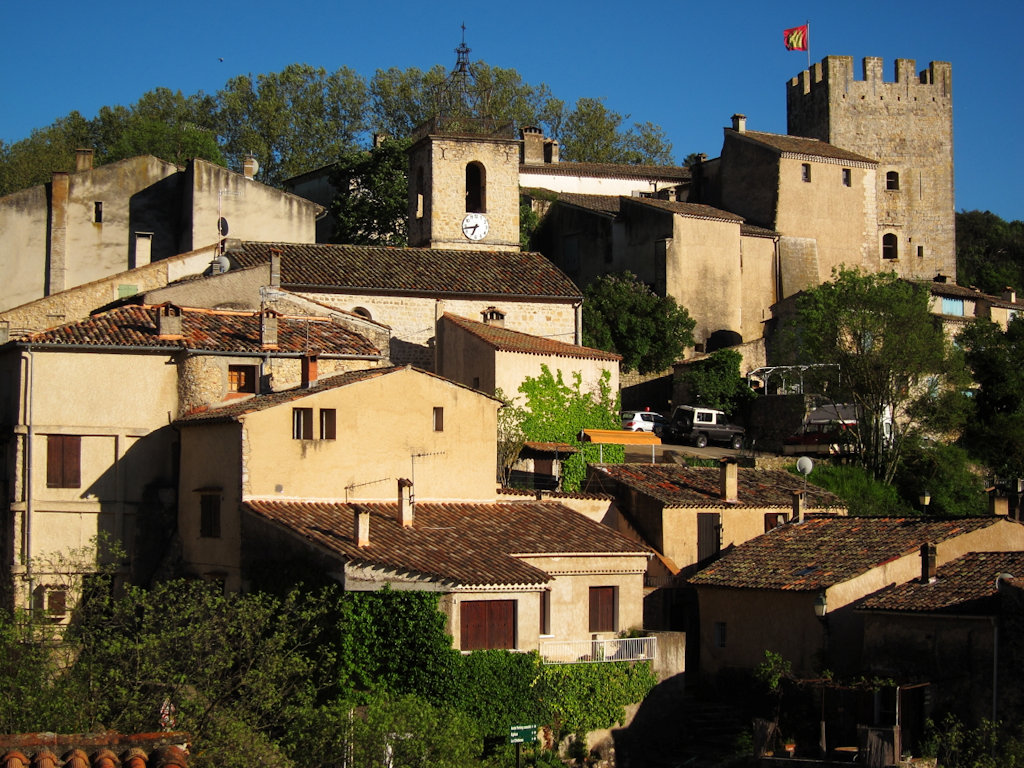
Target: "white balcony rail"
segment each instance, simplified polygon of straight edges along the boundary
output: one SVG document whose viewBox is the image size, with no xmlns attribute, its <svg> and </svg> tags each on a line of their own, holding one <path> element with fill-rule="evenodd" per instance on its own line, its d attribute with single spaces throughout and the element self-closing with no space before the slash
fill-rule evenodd
<svg viewBox="0 0 1024 768">
<path fill-rule="evenodd" d="M 657 637 L 634 637 L 599 640 L 562 641 L 540 641 L 540 654 L 545 664 L 589 663 L 620 661 L 642 661 L 655 659 L 657 647 Z"/>
</svg>

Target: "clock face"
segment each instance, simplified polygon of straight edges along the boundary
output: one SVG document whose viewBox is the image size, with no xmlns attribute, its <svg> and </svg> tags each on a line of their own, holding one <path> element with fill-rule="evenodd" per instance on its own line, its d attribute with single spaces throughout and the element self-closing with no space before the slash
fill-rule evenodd
<svg viewBox="0 0 1024 768">
<path fill-rule="evenodd" d="M 463 234 L 469 239 L 475 241 L 480 240 L 486 236 L 489 229 L 489 225 L 486 216 L 480 213 L 468 213 L 463 220 L 462 225 Z"/>
</svg>

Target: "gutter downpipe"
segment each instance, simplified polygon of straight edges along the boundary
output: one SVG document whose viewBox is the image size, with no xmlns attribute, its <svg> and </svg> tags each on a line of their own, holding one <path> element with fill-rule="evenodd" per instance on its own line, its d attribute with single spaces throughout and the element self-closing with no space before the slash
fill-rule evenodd
<svg viewBox="0 0 1024 768">
<path fill-rule="evenodd" d="M 23 471 L 24 476 L 25 508 L 22 535 L 23 558 L 25 567 L 25 577 L 28 582 L 29 605 L 32 606 L 33 580 L 31 552 L 33 505 L 33 453 L 34 433 L 33 410 L 34 370 L 34 358 L 30 347 L 26 347 L 22 353 L 22 358 L 25 362 L 25 410 L 26 430 L 25 459 Z"/>
<path fill-rule="evenodd" d="M 582 345 L 582 306 L 583 302 L 582 300 L 574 304 L 574 333 L 575 337 L 574 342 L 577 346 Z"/>
</svg>

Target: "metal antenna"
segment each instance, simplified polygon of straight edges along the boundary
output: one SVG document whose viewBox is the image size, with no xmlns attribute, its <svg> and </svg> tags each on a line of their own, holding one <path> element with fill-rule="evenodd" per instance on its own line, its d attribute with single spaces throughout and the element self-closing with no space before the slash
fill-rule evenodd
<svg viewBox="0 0 1024 768">
<path fill-rule="evenodd" d="M 362 483 L 355 483 L 345 486 L 345 503 L 349 504 L 349 491 L 357 488 L 375 484 L 389 481 L 393 478 L 389 477 L 370 481 Z"/>
</svg>

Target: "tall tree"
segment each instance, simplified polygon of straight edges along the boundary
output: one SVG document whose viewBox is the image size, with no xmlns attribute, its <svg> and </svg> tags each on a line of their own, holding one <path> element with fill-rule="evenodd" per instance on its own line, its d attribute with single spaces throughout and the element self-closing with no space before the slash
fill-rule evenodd
<svg viewBox="0 0 1024 768">
<path fill-rule="evenodd" d="M 92 146 L 92 129 L 90 123 L 76 110 L 45 128 L 33 130 L 29 137 L 5 146 L 0 161 L 0 195 L 5 195 L 15 191 L 51 181 L 53 171 L 73 171 L 75 167 L 75 149 Z"/>
<path fill-rule="evenodd" d="M 934 317 L 929 313 L 929 292 L 926 286 L 905 281 L 893 273 L 868 274 L 843 268 L 835 272 L 832 279 L 798 298 L 794 342 L 798 362 L 836 364 L 841 376 L 828 393 L 835 401 L 856 403 L 861 418 L 856 432 L 858 455 L 864 466 L 883 482 L 891 482 L 898 465 L 903 444 L 916 422 L 911 412 L 913 404 L 935 393 L 928 385 L 934 377 L 955 373 L 956 359 Z"/>
<path fill-rule="evenodd" d="M 966 358 L 978 387 L 974 394 L 975 409 L 974 418 L 969 421 L 965 437 L 972 452 L 981 457 L 996 472 L 1014 477 L 1024 477 L 1024 362 L 1024 317 L 1018 317 L 1010 322 L 1005 333 L 996 324 L 984 319 L 976 320 L 959 335 L 958 341 L 964 348 Z"/>
<path fill-rule="evenodd" d="M 337 163 L 331 175 L 332 183 L 338 192 L 331 207 L 331 214 L 336 220 L 335 242 L 350 244 L 404 246 L 407 242 L 408 188 L 406 148 L 411 144 L 409 139 L 385 139 L 368 151 L 356 151 L 345 153 Z"/>
<path fill-rule="evenodd" d="M 592 282 L 584 291 L 583 316 L 583 338 L 584 344 L 623 355 L 621 366 L 624 371 L 638 370 L 641 374 L 664 370 L 681 357 L 684 349 L 693 344 L 692 332 L 696 324 L 685 308 L 679 306 L 672 296 L 659 296 L 629 271 L 618 274 L 605 275 Z"/>
<path fill-rule="evenodd" d="M 670 164 L 672 160 L 672 147 L 661 128 L 649 122 L 635 124 L 630 128 L 624 128 L 623 123 L 629 116 L 608 109 L 602 99 L 581 98 L 561 122 L 560 132 L 555 136 L 560 140 L 561 152 L 566 160 L 581 162 L 644 164 Z"/>
<path fill-rule="evenodd" d="M 1006 287 L 1013 287 L 1019 292 L 1024 292 L 1024 221 L 1016 220 L 1008 222 L 988 211 L 975 211 L 958 212 L 956 220 L 957 278 L 960 285 L 973 285 L 986 292 L 998 294 Z"/>
<path fill-rule="evenodd" d="M 346 66 L 332 73 L 304 64 L 291 64 L 279 72 L 254 76 L 244 75 L 232 78 L 218 94 L 220 134 L 226 156 L 233 167 L 240 167 L 246 154 L 253 153 L 261 165 L 261 180 L 272 185 L 300 173 L 332 163 L 345 152 L 355 149 L 366 128 L 365 116 L 368 103 L 367 85 L 363 77 Z"/>
</svg>

